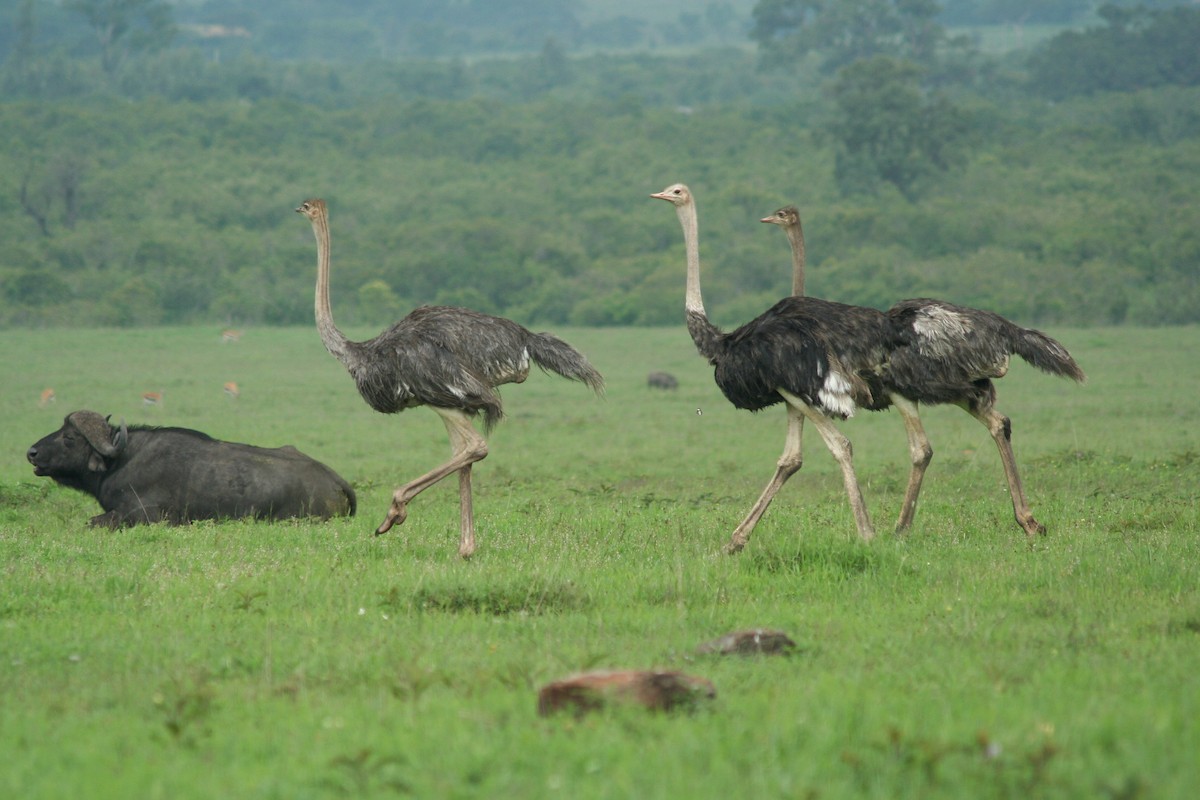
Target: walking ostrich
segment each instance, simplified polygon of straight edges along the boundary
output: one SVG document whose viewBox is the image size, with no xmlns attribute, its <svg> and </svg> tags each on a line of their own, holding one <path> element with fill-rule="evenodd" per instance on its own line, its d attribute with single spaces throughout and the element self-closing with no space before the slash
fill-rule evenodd
<svg viewBox="0 0 1200 800">
<path fill-rule="evenodd" d="M 310 219 L 317 243 L 318 261 L 315 306 L 316 324 L 326 349 L 348 369 L 366 403 L 379 412 L 395 413 L 419 406 L 428 406 L 443 420 L 452 446 L 451 460 L 395 490 L 389 511 L 375 533 L 381 535 L 407 518 L 407 504 L 418 494 L 454 472 L 459 474 L 460 508 L 460 557 L 469 558 L 475 550 L 471 473 L 473 463 L 487 457 L 486 440 L 474 429 L 471 419 L 482 413 L 486 433 L 503 417 L 498 385 L 523 382 L 529 374 L 531 360 L 544 370 L 584 383 L 600 394 L 604 380 L 581 353 L 549 333 L 534 333 L 512 321 L 463 308 L 421 306 L 371 340 L 356 342 L 348 340 L 332 321 L 329 295 L 330 243 L 327 206 L 322 199 L 309 199 L 295 210 Z"/>
<path fill-rule="evenodd" d="M 860 537 L 867 541 L 875 535 L 853 467 L 851 444 L 831 420 L 848 418 L 860 407 L 875 411 L 889 404 L 880 378 L 891 343 L 889 321 L 880 311 L 805 297 L 786 297 L 755 319 L 728 333 L 721 331 L 706 315 L 701 296 L 697 212 L 692 194 L 684 184 L 676 184 L 650 196 L 674 204 L 684 234 L 687 266 L 685 305 L 688 330 L 700 354 L 715 367 L 714 379 L 734 407 L 756 411 L 781 402 L 786 403 L 789 425 L 785 446 L 771 481 L 734 532 L 726 548 L 729 553 L 740 552 L 779 488 L 800 468 L 799 425 L 790 421 L 805 418 L 814 426 L 839 464 Z"/>
<path fill-rule="evenodd" d="M 923 478 L 933 453 L 919 416 L 918 404 L 957 404 L 987 428 L 997 446 L 1009 488 L 1016 520 L 1028 536 L 1045 533 L 1045 527 L 1033 517 L 1017 467 L 1011 444 L 1011 420 L 995 409 L 996 392 L 993 380 L 1005 376 L 1011 355 L 1018 355 L 1042 371 L 1083 382 L 1085 375 L 1063 345 L 1038 331 L 1023 328 L 994 313 L 933 299 L 921 298 L 901 301 L 886 312 L 902 345 L 891 353 L 884 376 L 889 398 L 904 420 L 912 464 L 909 481 L 895 530 L 900 534 L 911 527 Z M 805 266 L 804 238 L 797 210 L 791 205 L 762 220 L 780 225 L 786 233 L 792 249 L 794 285 L 802 286 Z"/>
</svg>

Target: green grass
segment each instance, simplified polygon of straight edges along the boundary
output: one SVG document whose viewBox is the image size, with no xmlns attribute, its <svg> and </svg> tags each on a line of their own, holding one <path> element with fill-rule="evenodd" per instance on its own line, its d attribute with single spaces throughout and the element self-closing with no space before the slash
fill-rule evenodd
<svg viewBox="0 0 1200 800">
<path fill-rule="evenodd" d="M 475 476 L 479 553 L 468 563 L 457 559 L 457 494 L 452 481 L 417 498 L 403 527 L 373 538 L 393 486 L 433 465 L 449 451 L 438 418 L 421 409 L 390 418 L 370 412 L 311 329 L 249 329 L 239 344 L 221 345 L 216 328 L 115 331 L 4 331 L 0 486 L 0 795 L 8 797 L 269 798 L 382 797 L 1193 797 L 1200 786 L 1200 544 L 1197 539 L 1199 330 L 1056 330 L 1090 375 L 1082 388 L 1017 365 L 999 387 L 1034 510 L 1050 532 L 1031 549 L 1013 521 L 998 460 L 986 432 L 958 409 L 929 409 L 924 418 L 936 452 L 911 536 L 890 536 L 908 470 L 903 428 L 896 414 L 868 415 L 845 424 L 880 538 L 859 544 L 833 461 L 810 430 L 804 468 L 784 489 L 740 557 L 719 550 L 772 471 L 785 431 L 782 411 L 740 414 L 723 401 L 683 330 L 562 330 L 608 377 L 607 398 L 543 374 L 504 390 L 508 412 Z M 32 476 L 23 451 L 79 407 L 131 421 L 192 426 L 219 437 L 271 446 L 290 443 L 339 470 L 359 491 L 359 517 L 325 524 L 229 522 L 97 532 L 85 526 L 95 502 Z M 715 682 L 717 701 L 692 715 L 652 715 L 619 709 L 582 718 L 536 716 L 537 686 L 575 671 L 598 667 L 682 669 Z M 723 660 L 692 655 L 697 643 L 745 625 L 783 628 L 799 645 L 792 657 Z M 674 371 L 682 386 L 673 394 L 644 388 L 647 370 Z M 164 407 L 142 409 L 141 392 L 164 390 Z M 56 406 L 37 408 L 43 387 L 57 390 Z M 243 390 L 236 404 L 221 394 L 228 379 Z"/>
</svg>

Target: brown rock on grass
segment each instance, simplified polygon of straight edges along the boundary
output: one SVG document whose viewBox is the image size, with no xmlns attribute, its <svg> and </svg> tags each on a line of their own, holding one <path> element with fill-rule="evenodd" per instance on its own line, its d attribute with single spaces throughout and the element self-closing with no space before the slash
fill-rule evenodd
<svg viewBox="0 0 1200 800">
<path fill-rule="evenodd" d="M 715 698 L 715 687 L 707 679 L 686 675 L 676 671 L 656 671 L 629 670 L 625 671 L 599 671 L 582 674 L 548 684 L 540 689 L 538 697 L 538 712 L 543 716 L 569 708 L 579 715 L 611 703 L 638 705 L 650 710 L 661 711 L 694 707 L 698 701 Z"/>
<path fill-rule="evenodd" d="M 770 654 L 790 654 L 796 647 L 795 642 L 783 632 L 759 628 L 735 631 L 710 641 L 703 643 L 697 647 L 697 653 L 702 654 L 729 655 Z"/>
</svg>

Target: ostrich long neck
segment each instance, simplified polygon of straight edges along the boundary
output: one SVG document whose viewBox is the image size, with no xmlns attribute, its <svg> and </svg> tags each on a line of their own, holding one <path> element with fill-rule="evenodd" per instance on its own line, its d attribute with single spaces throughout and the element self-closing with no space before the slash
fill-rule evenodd
<svg viewBox="0 0 1200 800">
<path fill-rule="evenodd" d="M 785 231 L 792 249 L 793 265 L 793 282 L 792 295 L 797 296 L 803 296 L 805 291 L 805 279 L 806 261 L 805 244 L 801 221 L 798 218 L 795 225 L 786 226 Z"/>
<path fill-rule="evenodd" d="M 317 242 L 318 256 L 318 269 L 315 296 L 315 312 L 316 322 L 321 339 L 329 353 L 345 364 L 348 356 L 348 339 L 336 326 L 333 320 L 330 306 L 329 289 L 330 255 L 331 248 L 328 221 L 325 214 L 319 214 L 312 219 L 312 225 Z"/>
<path fill-rule="evenodd" d="M 700 285 L 700 266 L 698 246 L 698 224 L 696 208 L 693 201 L 677 207 L 677 212 L 684 234 L 687 265 L 687 276 L 685 300 L 686 317 L 688 330 L 699 352 L 711 361 L 719 352 L 717 344 L 721 331 L 708 319 L 703 303 Z"/>
</svg>

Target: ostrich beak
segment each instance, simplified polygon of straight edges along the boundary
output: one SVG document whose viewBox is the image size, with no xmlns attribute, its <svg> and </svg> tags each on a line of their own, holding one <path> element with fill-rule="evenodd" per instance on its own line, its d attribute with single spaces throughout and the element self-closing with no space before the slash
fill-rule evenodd
<svg viewBox="0 0 1200 800">
<path fill-rule="evenodd" d="M 762 223 L 772 223 L 774 220 L 774 218 L 769 216 L 770 217 L 761 218 L 760 221 Z"/>
</svg>

